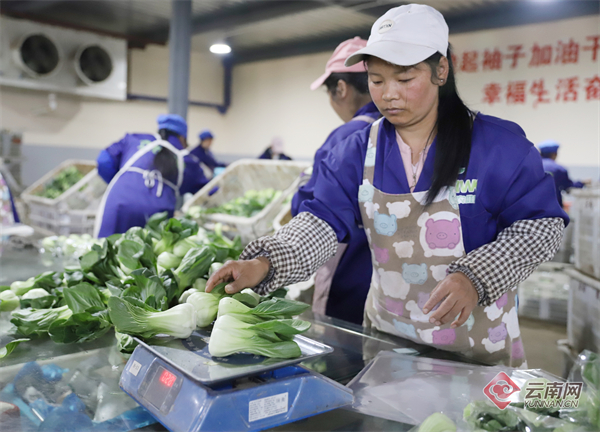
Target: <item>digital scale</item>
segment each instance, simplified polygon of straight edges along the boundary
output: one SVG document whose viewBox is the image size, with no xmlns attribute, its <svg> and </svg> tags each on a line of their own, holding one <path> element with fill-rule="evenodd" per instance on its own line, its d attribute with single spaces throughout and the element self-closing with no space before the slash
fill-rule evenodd
<svg viewBox="0 0 600 432">
<path fill-rule="evenodd" d="M 301 349 L 302 356 L 294 359 L 274 359 L 248 354 L 237 354 L 223 358 L 212 357 L 208 351 L 209 331 L 197 330 L 186 340 L 172 339 L 158 345 L 149 345 L 140 341 L 121 375 L 120 387 L 156 418 L 161 423 L 172 432 L 219 431 L 257 431 L 292 422 L 353 403 L 353 395 L 351 390 L 332 380 L 298 365 L 302 361 L 331 353 L 333 348 L 302 336 L 296 336 L 295 340 Z"/>
</svg>

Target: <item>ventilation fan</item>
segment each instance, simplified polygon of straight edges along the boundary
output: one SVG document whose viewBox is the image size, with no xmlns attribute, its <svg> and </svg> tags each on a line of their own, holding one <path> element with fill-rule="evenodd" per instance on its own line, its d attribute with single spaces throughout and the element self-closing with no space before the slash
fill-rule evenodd
<svg viewBox="0 0 600 432">
<path fill-rule="evenodd" d="M 102 47 L 98 45 L 91 45 L 89 46 L 85 46 L 79 49 L 75 57 L 75 69 L 78 76 L 85 84 L 92 85 L 106 81 L 110 76 L 113 70 L 113 63 L 110 54 Z"/>
<path fill-rule="evenodd" d="M 51 38 L 44 34 L 38 33 L 27 35 L 21 38 L 13 53 L 16 62 L 25 73 L 34 78 L 46 77 L 58 71 L 61 60 L 61 54 L 57 45 Z"/>
</svg>

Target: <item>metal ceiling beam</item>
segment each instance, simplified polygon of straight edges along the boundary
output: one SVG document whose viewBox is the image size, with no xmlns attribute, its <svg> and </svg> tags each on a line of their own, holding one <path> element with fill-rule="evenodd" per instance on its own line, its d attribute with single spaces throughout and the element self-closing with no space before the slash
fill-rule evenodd
<svg viewBox="0 0 600 432">
<path fill-rule="evenodd" d="M 446 14 L 446 20 L 452 33 L 459 33 L 552 21 L 583 16 L 600 14 L 600 1 L 594 0 L 572 0 L 568 1 L 558 1 L 551 3 L 533 3 L 529 1 L 523 1 L 486 5 L 470 11 L 464 11 Z M 246 49 L 237 49 L 233 47 L 234 60 L 236 64 L 328 51 L 332 51 L 343 40 L 356 36 L 368 38 L 370 31 L 370 26 L 351 32 L 347 32 L 333 35 L 323 38 L 310 38 L 256 48 Z M 389 5 L 375 7 L 384 9 L 377 17 L 393 6 Z M 335 2 L 341 6 L 344 1 Z"/>
<path fill-rule="evenodd" d="M 13 11 L 11 12 L 24 13 L 38 13 L 55 5 L 62 2 L 64 0 L 48 0 L 44 1 L 26 0 L 2 0 L 0 7 L 7 13 Z"/>
<path fill-rule="evenodd" d="M 89 21 L 75 21 L 61 15 L 61 11 L 66 7 L 71 9 L 75 6 L 79 7 L 92 5 L 93 4 L 95 8 L 102 7 L 101 2 L 88 0 L 84 2 L 79 1 L 80 5 L 74 5 L 75 1 L 55 0 L 0 0 L 0 14 L 20 19 L 76 30 L 96 33 L 96 34 L 118 38 L 127 40 L 129 47 L 136 48 L 143 48 L 148 44 L 158 44 L 164 45 L 165 41 L 156 40 L 138 36 L 124 32 L 116 32 L 90 25 Z M 87 12 L 87 17 L 94 16 L 98 17 L 95 10 Z M 85 10 L 82 10 L 82 15 L 85 15 Z"/>
<path fill-rule="evenodd" d="M 368 38 L 370 31 L 370 27 L 357 31 L 339 33 L 325 37 L 305 39 L 257 48 L 241 50 L 233 50 L 233 61 L 237 64 L 256 61 L 281 58 L 327 51 L 333 51 L 340 42 L 357 36 Z"/>
<path fill-rule="evenodd" d="M 505 3 L 499 3 L 483 6 L 472 10 L 456 12 L 445 16 L 451 33 L 461 33 L 489 29 L 546 22 L 583 16 L 600 14 L 600 0 L 570 0 L 568 1 L 538 2 L 526 1 L 517 1 Z"/>
<path fill-rule="evenodd" d="M 326 3 L 316 0 L 263 0 L 261 1 L 253 0 L 218 9 L 217 11 L 204 15 L 196 17 L 192 19 L 192 34 L 197 34 L 217 30 L 227 31 L 243 25 L 251 24 L 271 19 L 315 9 L 322 8 L 328 6 Z M 166 41 L 169 33 L 168 27 L 163 27 L 140 35 L 146 38 Z"/>
</svg>

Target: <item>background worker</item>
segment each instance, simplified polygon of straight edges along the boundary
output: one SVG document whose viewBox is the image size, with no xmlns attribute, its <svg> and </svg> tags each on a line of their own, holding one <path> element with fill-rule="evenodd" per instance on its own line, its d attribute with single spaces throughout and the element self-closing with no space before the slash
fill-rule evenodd
<svg viewBox="0 0 600 432">
<path fill-rule="evenodd" d="M 195 193 L 208 182 L 201 169 L 197 158 L 188 154 L 186 149 L 187 124 L 181 116 L 169 114 L 158 116 L 158 134 L 129 134 L 100 153 L 97 160 L 99 174 L 109 185 L 102 199 L 95 222 L 94 235 L 100 238 L 123 232 L 134 226 L 144 226 L 149 217 L 158 212 L 168 211 L 170 218 L 181 203 L 180 196 L 186 193 Z"/>
<path fill-rule="evenodd" d="M 313 199 L 315 186 L 319 173 L 319 166 L 328 156 L 334 148 L 351 134 L 366 127 L 381 116 L 369 93 L 367 73 L 362 63 L 345 67 L 344 62 L 348 57 L 366 46 L 367 41 L 356 36 L 339 44 L 325 65 L 325 73 L 312 83 L 310 87 L 313 91 L 325 85 L 331 107 L 344 123 L 332 131 L 323 144 L 315 154 L 312 174 L 308 182 L 301 187 L 292 199 L 292 215 L 296 216 L 302 203 Z M 371 282 L 372 267 L 368 242 L 364 230 L 355 225 L 348 236 L 347 241 L 339 244 L 337 254 L 318 270 L 315 277 L 315 290 L 313 300 L 313 311 L 358 324 L 362 323 L 364 306 Z"/>
<path fill-rule="evenodd" d="M 578 181 L 574 182 L 570 179 L 566 168 L 556 162 L 558 151 L 560 144 L 557 142 L 552 140 L 548 140 L 538 144 L 538 148 L 541 154 L 544 170 L 552 175 L 553 177 L 556 188 L 556 195 L 559 203 L 563 208 L 562 192 L 567 192 L 572 188 L 583 188 L 586 184 L 590 183 L 590 179 L 583 182 Z"/>
</svg>

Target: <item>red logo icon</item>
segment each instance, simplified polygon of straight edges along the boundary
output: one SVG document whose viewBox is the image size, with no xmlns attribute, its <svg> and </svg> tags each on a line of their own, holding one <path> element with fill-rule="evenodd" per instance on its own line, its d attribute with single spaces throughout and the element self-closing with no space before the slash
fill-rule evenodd
<svg viewBox="0 0 600 432">
<path fill-rule="evenodd" d="M 520 389 L 505 372 L 499 372 L 484 389 L 483 392 L 497 407 L 503 410 L 510 404 L 509 398 L 511 394 L 520 391 Z"/>
</svg>

